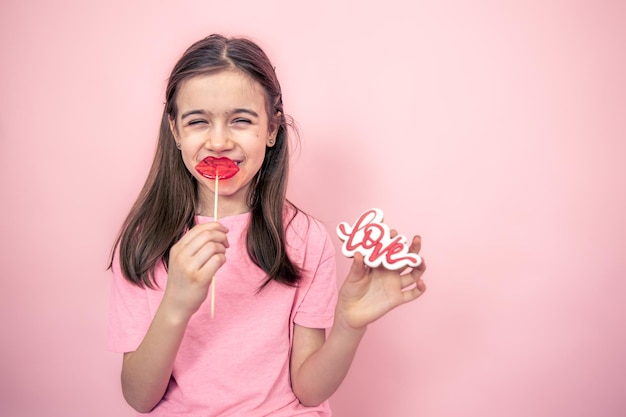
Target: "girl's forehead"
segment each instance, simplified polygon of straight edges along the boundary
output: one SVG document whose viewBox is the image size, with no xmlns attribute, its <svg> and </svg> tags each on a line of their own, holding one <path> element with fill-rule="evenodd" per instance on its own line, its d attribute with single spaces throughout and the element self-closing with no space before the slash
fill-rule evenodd
<svg viewBox="0 0 626 417">
<path fill-rule="evenodd" d="M 177 102 L 179 106 L 188 105 L 197 105 L 213 103 L 215 105 L 224 105 L 230 103 L 240 105 L 246 103 L 249 105 L 258 105 L 265 106 L 265 92 L 259 83 L 246 74 L 240 71 L 230 70 L 222 70 L 222 71 L 194 76 L 182 82 L 178 91 L 177 98 Z"/>
</svg>

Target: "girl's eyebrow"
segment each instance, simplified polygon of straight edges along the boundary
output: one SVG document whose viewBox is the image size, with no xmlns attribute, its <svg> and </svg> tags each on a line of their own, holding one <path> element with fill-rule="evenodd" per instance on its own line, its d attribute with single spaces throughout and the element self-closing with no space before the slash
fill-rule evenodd
<svg viewBox="0 0 626 417">
<path fill-rule="evenodd" d="M 243 113 L 248 114 L 254 117 L 259 117 L 258 113 L 250 109 L 244 108 L 236 108 L 226 113 L 229 115 L 231 115 L 239 113 Z"/>
<path fill-rule="evenodd" d="M 236 108 L 226 112 L 227 116 L 230 116 L 234 114 L 243 113 L 248 114 L 254 117 L 259 117 L 258 113 L 250 109 L 244 108 Z M 205 110 L 199 109 L 191 110 L 184 112 L 181 116 L 181 120 L 192 115 L 206 115 L 211 113 Z"/>
<path fill-rule="evenodd" d="M 207 114 L 207 112 L 203 110 L 198 109 L 196 110 L 192 110 L 185 112 L 181 115 L 181 119 L 184 119 L 189 116 L 198 114 L 203 115 Z"/>
</svg>

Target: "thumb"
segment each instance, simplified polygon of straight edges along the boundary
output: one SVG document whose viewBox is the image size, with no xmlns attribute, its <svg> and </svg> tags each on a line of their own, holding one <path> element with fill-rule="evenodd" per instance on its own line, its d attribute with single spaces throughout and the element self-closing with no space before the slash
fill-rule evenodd
<svg viewBox="0 0 626 417">
<path fill-rule="evenodd" d="M 347 282 L 357 282 L 365 277 L 368 271 L 368 267 L 365 265 L 363 255 L 357 252 L 354 256 L 353 262 L 351 266 L 350 270 L 346 279 Z"/>
</svg>

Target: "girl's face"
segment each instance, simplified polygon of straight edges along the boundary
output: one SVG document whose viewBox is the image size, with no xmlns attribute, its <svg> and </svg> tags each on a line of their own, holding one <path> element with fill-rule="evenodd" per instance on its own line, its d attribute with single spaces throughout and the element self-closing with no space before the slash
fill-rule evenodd
<svg viewBox="0 0 626 417">
<path fill-rule="evenodd" d="M 262 87 L 248 76 L 238 71 L 226 70 L 220 72 L 197 76 L 184 81 L 180 86 L 176 99 L 178 114 L 176 120 L 170 119 L 170 126 L 176 140 L 180 145 L 183 161 L 190 173 L 197 179 L 199 186 L 199 199 L 198 208 L 199 214 L 212 215 L 213 211 L 215 180 L 205 178 L 196 171 L 195 166 L 208 156 L 227 157 L 237 163 L 240 171 L 230 179 L 219 179 L 219 217 L 242 213 L 249 210 L 246 200 L 251 181 L 262 165 L 265 155 L 266 147 L 273 146 L 277 128 L 268 118 L 265 95 Z"/>
</svg>

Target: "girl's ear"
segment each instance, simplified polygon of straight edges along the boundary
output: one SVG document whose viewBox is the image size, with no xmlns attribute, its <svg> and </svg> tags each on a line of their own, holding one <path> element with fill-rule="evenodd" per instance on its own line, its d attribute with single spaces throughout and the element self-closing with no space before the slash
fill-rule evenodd
<svg viewBox="0 0 626 417">
<path fill-rule="evenodd" d="M 177 143 L 179 143 L 179 141 L 176 124 L 174 119 L 172 119 L 168 114 L 168 120 L 170 128 L 170 130 L 173 136 Z"/>
<path fill-rule="evenodd" d="M 270 122 L 269 127 L 269 133 L 267 141 L 267 146 L 271 147 L 274 146 L 279 128 L 281 123 L 281 113 L 277 112 L 274 116 Z"/>
</svg>

